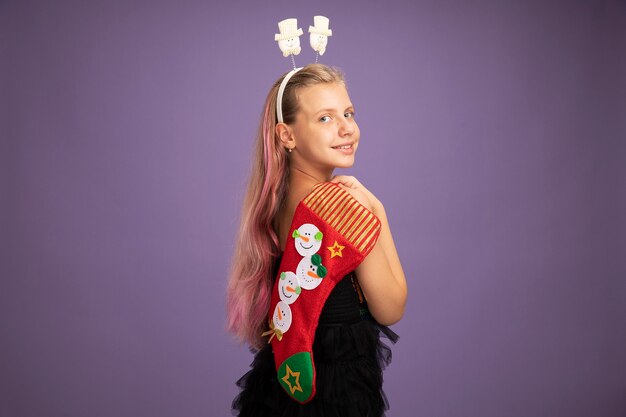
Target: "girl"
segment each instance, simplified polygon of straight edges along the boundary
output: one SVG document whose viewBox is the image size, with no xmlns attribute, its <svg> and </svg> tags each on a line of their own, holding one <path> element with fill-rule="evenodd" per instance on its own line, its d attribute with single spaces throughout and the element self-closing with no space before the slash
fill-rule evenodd
<svg viewBox="0 0 626 417">
<path fill-rule="evenodd" d="M 333 176 L 334 169 L 352 167 L 359 143 L 360 134 L 343 75 L 338 69 L 319 64 L 309 64 L 298 71 L 287 81 L 282 98 L 282 122 L 278 122 L 276 111 L 277 95 L 283 76 L 275 82 L 267 97 L 257 140 L 256 155 L 242 211 L 241 223 L 228 286 L 228 327 L 239 339 L 248 343 L 256 354 L 249 372 L 236 383 L 242 390 L 233 402 L 233 409 L 241 416 L 382 416 L 388 407 L 382 388 L 382 370 L 391 360 L 390 350 L 378 339 L 381 333 L 395 343 L 397 336 L 387 326 L 400 320 L 404 311 L 407 293 L 405 277 L 393 240 L 382 203 L 353 176 Z M 319 183 L 334 182 L 380 219 L 380 233 L 375 245 L 355 270 L 339 280 L 324 303 L 315 332 L 312 350 L 316 365 L 316 395 L 303 405 L 289 397 L 278 382 L 272 347 L 261 335 L 268 330 L 268 312 L 272 290 L 297 206 Z"/>
</svg>

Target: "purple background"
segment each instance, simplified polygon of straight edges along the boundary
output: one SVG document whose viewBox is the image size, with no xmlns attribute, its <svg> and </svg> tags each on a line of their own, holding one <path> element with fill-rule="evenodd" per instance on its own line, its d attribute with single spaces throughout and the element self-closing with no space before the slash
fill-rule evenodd
<svg viewBox="0 0 626 417">
<path fill-rule="evenodd" d="M 252 146 L 263 101 L 272 82 L 290 66 L 273 41 L 279 19 L 296 16 L 305 33 L 315 14 L 328 15 L 334 34 L 321 61 L 345 69 L 362 134 L 357 163 L 352 170 L 385 204 L 410 286 L 406 317 L 393 328 L 402 336 L 384 380 L 393 416 L 465 417 L 626 416 L 626 29 L 625 1 L 521 1 L 311 2 L 314 6 L 275 2 L 141 1 L 0 1 L 0 125 L 1 145 L 0 417 L 199 416 L 229 415 L 237 378 L 245 372 L 252 357 L 225 332 L 225 283 Z M 305 37 L 297 65 L 313 62 L 314 56 Z"/>
</svg>

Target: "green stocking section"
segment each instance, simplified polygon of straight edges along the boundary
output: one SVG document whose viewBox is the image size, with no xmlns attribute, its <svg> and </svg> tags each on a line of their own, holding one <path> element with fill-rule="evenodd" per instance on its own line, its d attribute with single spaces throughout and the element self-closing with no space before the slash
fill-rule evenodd
<svg viewBox="0 0 626 417">
<path fill-rule="evenodd" d="M 284 361 L 279 368 L 277 374 L 279 382 L 288 395 L 300 402 L 303 403 L 310 399 L 313 391 L 314 375 L 314 370 L 309 352 L 300 352 L 291 356 Z"/>
</svg>

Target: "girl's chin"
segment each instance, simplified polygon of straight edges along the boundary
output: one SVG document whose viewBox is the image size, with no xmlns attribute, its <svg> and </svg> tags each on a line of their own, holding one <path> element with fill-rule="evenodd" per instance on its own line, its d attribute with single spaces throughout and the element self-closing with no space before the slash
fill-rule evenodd
<svg viewBox="0 0 626 417">
<path fill-rule="evenodd" d="M 339 164 L 335 167 L 338 168 L 351 168 L 354 164 L 354 160 L 350 163 L 343 164 Z"/>
<path fill-rule="evenodd" d="M 355 161 L 353 157 L 349 160 L 341 161 L 337 161 L 333 164 L 333 168 L 342 169 L 346 168 L 350 168 L 353 166 Z"/>
</svg>

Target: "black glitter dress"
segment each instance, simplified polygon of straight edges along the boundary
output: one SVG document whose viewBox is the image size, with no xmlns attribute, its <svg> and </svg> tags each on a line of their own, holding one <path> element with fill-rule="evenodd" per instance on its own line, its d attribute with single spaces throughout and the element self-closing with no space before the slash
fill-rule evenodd
<svg viewBox="0 0 626 417">
<path fill-rule="evenodd" d="M 350 273 L 337 284 L 329 296 L 321 312 L 313 346 L 317 376 L 315 396 L 309 403 L 301 404 L 292 399 L 283 391 L 277 379 L 274 358 L 270 343 L 256 353 L 250 370 L 236 382 L 242 391 L 232 402 L 233 414 L 242 417 L 298 417 L 313 416 L 336 417 L 381 417 L 388 408 L 388 403 L 382 388 L 383 379 L 382 371 L 391 362 L 391 351 L 380 339 L 381 335 L 395 343 L 399 337 L 386 326 L 379 325 L 370 314 L 354 273 Z M 275 270 L 281 262 L 279 257 L 275 265 Z"/>
</svg>

